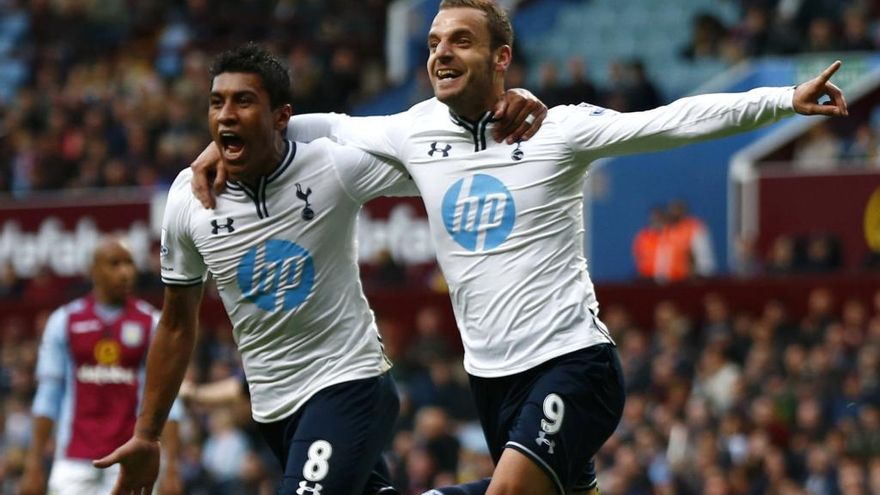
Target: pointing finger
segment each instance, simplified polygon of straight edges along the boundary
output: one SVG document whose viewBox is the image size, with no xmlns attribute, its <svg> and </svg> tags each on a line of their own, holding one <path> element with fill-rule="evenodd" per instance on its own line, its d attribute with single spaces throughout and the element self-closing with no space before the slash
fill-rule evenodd
<svg viewBox="0 0 880 495">
<path fill-rule="evenodd" d="M 833 63 L 821 73 L 819 77 L 822 82 L 827 82 L 837 70 L 841 67 L 842 63 L 839 59 Z"/>
</svg>

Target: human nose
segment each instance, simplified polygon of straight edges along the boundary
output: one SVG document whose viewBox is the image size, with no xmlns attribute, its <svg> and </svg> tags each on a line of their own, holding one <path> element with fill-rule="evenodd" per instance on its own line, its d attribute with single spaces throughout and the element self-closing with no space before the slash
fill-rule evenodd
<svg viewBox="0 0 880 495">
<path fill-rule="evenodd" d="M 435 57 L 445 59 L 450 58 L 452 54 L 449 43 L 445 41 L 441 41 L 436 45 L 434 53 Z"/>
<path fill-rule="evenodd" d="M 236 114 L 234 106 L 231 101 L 226 101 L 221 106 L 218 111 L 217 118 L 219 122 L 223 123 L 227 123 L 236 120 Z"/>
</svg>

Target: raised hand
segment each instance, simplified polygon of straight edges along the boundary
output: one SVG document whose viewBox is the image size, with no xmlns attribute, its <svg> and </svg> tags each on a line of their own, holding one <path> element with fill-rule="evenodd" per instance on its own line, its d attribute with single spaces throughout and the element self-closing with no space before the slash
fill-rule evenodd
<svg viewBox="0 0 880 495">
<path fill-rule="evenodd" d="M 848 116 L 848 111 L 844 96 L 840 88 L 829 81 L 832 76 L 843 64 L 838 60 L 833 63 L 814 79 L 801 84 L 796 87 L 793 100 L 794 109 L 798 114 L 807 115 Z M 826 95 L 830 97 L 830 101 L 823 104 L 818 103 L 819 99 Z"/>
</svg>

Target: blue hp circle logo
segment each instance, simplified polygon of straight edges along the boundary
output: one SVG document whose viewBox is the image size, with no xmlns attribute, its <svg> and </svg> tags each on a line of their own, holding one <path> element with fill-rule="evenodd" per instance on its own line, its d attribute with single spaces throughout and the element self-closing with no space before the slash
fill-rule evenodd
<svg viewBox="0 0 880 495">
<path fill-rule="evenodd" d="M 283 240 L 268 240 L 264 244 L 251 248 L 242 259 L 237 270 L 237 280 L 242 294 L 259 307 L 267 311 L 275 311 L 279 307 L 284 310 L 293 310 L 302 304 L 308 296 L 314 283 L 315 272 L 313 259 L 307 250 L 294 243 Z"/>
<path fill-rule="evenodd" d="M 494 177 L 483 174 L 478 174 L 471 177 L 462 179 L 456 182 L 446 193 L 443 200 L 442 211 L 445 227 L 454 240 L 463 247 L 471 251 L 483 251 L 497 247 L 505 241 L 512 230 L 516 215 L 515 205 L 512 196 L 504 184 Z"/>
</svg>

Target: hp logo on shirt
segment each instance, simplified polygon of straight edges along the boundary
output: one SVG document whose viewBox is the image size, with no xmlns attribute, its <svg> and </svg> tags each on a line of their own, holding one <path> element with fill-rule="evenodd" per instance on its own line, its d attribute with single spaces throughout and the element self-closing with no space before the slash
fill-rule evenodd
<svg viewBox="0 0 880 495">
<path fill-rule="evenodd" d="M 513 198 L 503 183 L 489 175 L 478 174 L 458 181 L 445 193 L 442 205 L 442 213 L 445 227 L 454 240 L 465 249 L 472 251 L 482 251 L 492 249 L 503 243 L 509 235 L 515 222 L 516 210 Z"/>
<path fill-rule="evenodd" d="M 302 304 L 311 292 L 315 276 L 314 262 L 308 251 L 293 242 L 282 240 L 269 240 L 264 243 L 249 250 L 242 259 L 237 270 L 237 280 L 241 291 L 244 296 L 262 309 L 270 312 L 278 309 L 287 310 L 294 310 Z"/>
</svg>

